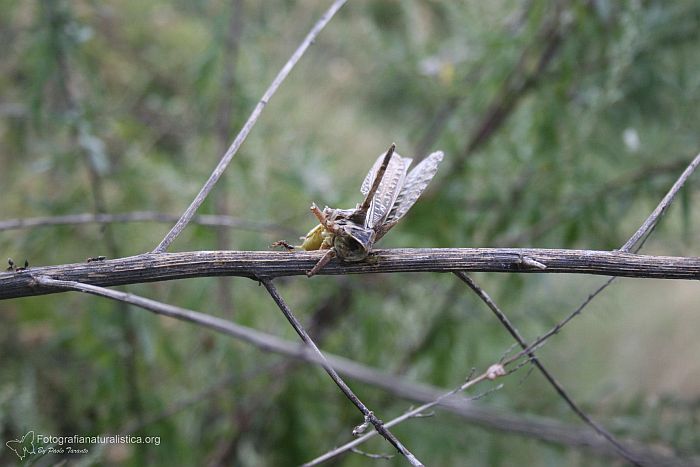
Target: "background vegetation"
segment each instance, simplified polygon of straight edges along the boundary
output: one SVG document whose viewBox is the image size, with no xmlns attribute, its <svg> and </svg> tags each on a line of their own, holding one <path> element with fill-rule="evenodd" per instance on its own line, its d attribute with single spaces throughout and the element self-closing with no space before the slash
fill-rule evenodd
<svg viewBox="0 0 700 467">
<path fill-rule="evenodd" d="M 359 200 L 359 184 L 376 156 L 395 140 L 400 154 L 418 158 L 439 148 L 447 157 L 429 190 L 404 221 L 381 242 L 382 247 L 445 247 L 492 246 L 615 249 L 630 236 L 700 147 L 697 112 L 700 107 L 700 4 L 696 1 L 437 1 L 359 0 L 346 4 L 284 83 L 201 212 L 225 214 L 274 226 L 221 229 L 191 225 L 169 250 L 268 249 L 272 241 L 302 234 L 315 224 L 307 209 L 310 202 L 348 208 Z M 79 213 L 153 211 L 179 215 L 187 206 L 275 74 L 330 2 L 325 1 L 171 0 L 109 2 L 0 0 L 0 218 L 7 219 Z M 162 436 L 161 446 L 118 446 L 71 458 L 70 463 L 138 465 L 271 465 L 301 463 L 346 440 L 359 415 L 322 372 L 194 327 L 94 297 L 67 293 L 2 302 L 0 317 L 0 463 L 17 461 L 3 443 L 32 429 L 44 433 L 89 435 L 116 432 L 143 422 L 230 376 L 234 379 L 182 411 L 141 427 L 138 434 Z M 679 457 L 700 456 L 700 319 L 698 286 L 689 282 L 622 279 L 541 351 L 542 359 L 585 410 L 618 436 L 673 449 Z M 512 342 L 485 307 L 450 275 L 395 275 L 278 279 L 280 290 L 326 350 L 408 378 L 448 388 L 458 385 L 472 369 L 488 367 Z M 607 465 L 611 461 L 582 451 L 479 428 L 440 411 L 435 417 L 413 420 L 395 431 L 411 450 L 431 465 Z M 0 232 L 0 254 L 35 265 L 81 262 L 89 255 L 126 256 L 152 250 L 171 225 L 145 222 L 44 227 Z M 205 278 L 126 287 L 131 292 L 213 314 L 290 339 L 297 338 L 258 283 L 238 278 Z M 481 274 L 475 276 L 528 338 L 537 336 L 576 307 L 602 279 L 582 276 Z M 523 415 L 538 415 L 580 424 L 538 373 L 521 372 L 478 403 Z M 696 175 L 645 247 L 645 253 L 690 256 L 698 253 Z M 359 396 L 385 420 L 405 411 L 411 403 L 352 381 Z M 403 460 L 375 461 L 353 454 L 341 458 L 340 465 L 402 464 Z M 389 446 L 377 439 L 364 450 L 387 453 Z M 50 455 L 33 463 L 46 466 L 60 459 Z"/>
</svg>

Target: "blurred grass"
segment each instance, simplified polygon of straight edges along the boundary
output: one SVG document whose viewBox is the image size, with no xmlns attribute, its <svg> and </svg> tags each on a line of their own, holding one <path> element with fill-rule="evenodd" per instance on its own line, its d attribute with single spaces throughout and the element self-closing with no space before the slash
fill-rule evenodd
<svg viewBox="0 0 700 467">
<path fill-rule="evenodd" d="M 285 224 L 303 234 L 314 225 L 309 203 L 349 208 L 359 201 L 359 185 L 375 157 L 394 140 L 401 155 L 420 158 L 414 149 L 426 138 L 447 156 L 428 192 L 381 246 L 495 246 L 527 246 L 611 249 L 623 244 L 682 170 L 663 170 L 663 164 L 689 159 L 698 151 L 697 110 L 700 99 L 698 40 L 700 9 L 696 2 L 563 2 L 546 1 L 432 2 L 378 0 L 348 3 L 326 29 L 270 103 L 222 180 L 232 216 Z M 109 213 L 150 209 L 179 214 L 191 200 L 219 158 L 215 119 L 224 95 L 232 97 L 231 140 L 275 74 L 328 2 L 243 2 L 242 13 L 221 1 L 90 2 L 1 0 L 0 5 L 0 212 L 5 219 L 95 211 L 95 185 Z M 10 440 L 28 431 L 88 435 L 119 430 L 205 388 L 227 374 L 243 374 L 275 358 L 200 329 L 130 310 L 126 321 L 113 303 L 75 293 L 3 302 L 0 311 L 0 434 Z M 612 287 L 543 350 L 543 360 L 587 410 L 616 433 L 697 456 L 700 379 L 694 335 L 698 302 L 691 283 L 625 280 Z M 343 278 L 280 279 L 280 290 L 305 323 L 328 301 L 336 314 L 325 326 L 322 348 L 414 379 L 451 388 L 473 368 L 489 366 L 511 343 L 482 305 L 448 275 L 411 275 L 347 277 L 353 299 L 343 305 L 337 297 Z M 163 434 L 161 447 L 124 446 L 94 453 L 96 464 L 203 464 L 269 465 L 301 462 L 345 440 L 358 415 L 318 370 L 296 365 L 282 374 L 265 373 L 231 386 L 179 414 L 143 428 L 143 435 Z M 571 450 L 472 427 L 447 414 L 400 426 L 399 437 L 430 465 L 605 464 L 609 461 Z M 66 226 L 0 232 L 0 253 L 36 265 L 83 261 L 85 257 L 109 253 L 108 232 L 123 256 L 151 250 L 170 226 L 138 223 L 110 226 Z M 478 274 L 478 279 L 529 339 L 540 334 L 579 303 L 601 278 Z M 217 302 L 215 278 L 130 286 L 128 291 L 221 316 L 291 339 L 296 338 L 262 290 L 253 281 L 229 278 L 235 314 Z M 698 246 L 695 179 L 662 222 L 645 251 L 658 254 L 693 255 Z M 480 403 L 577 422 L 536 373 L 520 383 L 517 375 Z M 466 148 L 491 105 L 504 93 L 503 81 L 515 73 L 536 77 L 486 144 L 466 158 Z M 230 14 L 243 15 L 233 87 L 221 89 L 225 40 Z M 173 245 L 172 250 L 213 250 L 218 243 L 213 229 L 192 225 Z M 352 386 L 386 420 L 408 406 L 370 387 Z M 536 58 L 547 43 L 541 32 L 554 21 L 563 37 L 548 67 L 536 74 Z M 232 248 L 267 249 L 275 234 L 230 230 Z M 365 465 L 365 457 L 345 456 L 342 465 Z M 0 463 L 14 463 L 14 454 L 1 446 Z M 366 450 L 385 453 L 387 445 L 375 441 Z M 215 213 L 215 204 L 208 200 L 200 213 Z M 447 107 L 443 126 L 431 123 Z M 88 165 L 99 178 L 92 186 Z M 626 175 L 643 173 L 627 184 Z"/>
</svg>

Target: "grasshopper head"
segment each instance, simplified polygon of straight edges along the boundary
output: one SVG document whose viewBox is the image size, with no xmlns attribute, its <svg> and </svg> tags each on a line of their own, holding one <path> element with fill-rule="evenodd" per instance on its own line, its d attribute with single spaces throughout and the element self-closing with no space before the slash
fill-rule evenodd
<svg viewBox="0 0 700 467">
<path fill-rule="evenodd" d="M 374 241 L 375 231 L 361 227 L 353 223 L 348 223 L 340 226 L 339 232 L 335 235 L 333 245 L 339 258 L 348 262 L 358 262 L 364 260 L 368 254 Z"/>
</svg>

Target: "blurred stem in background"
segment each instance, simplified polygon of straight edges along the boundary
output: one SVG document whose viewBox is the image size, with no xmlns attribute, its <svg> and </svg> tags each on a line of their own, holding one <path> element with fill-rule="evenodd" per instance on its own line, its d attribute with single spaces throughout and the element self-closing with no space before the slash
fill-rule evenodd
<svg viewBox="0 0 700 467">
<path fill-rule="evenodd" d="M 223 31 L 224 38 L 219 41 L 223 46 L 220 54 L 221 68 L 221 89 L 215 121 L 217 145 L 216 154 L 225 154 L 231 141 L 233 124 L 238 122 L 241 118 L 234 118 L 237 110 L 234 106 L 234 96 L 240 92 L 236 81 L 236 71 L 244 14 L 242 0 L 232 0 L 230 4 L 226 26 Z M 226 310 L 233 316 L 234 312 L 233 293 L 233 281 L 225 277 L 220 277 L 218 283 L 219 309 Z M 225 176 L 217 188 L 215 196 L 215 207 L 217 215 L 231 215 L 231 210 L 229 199 L 232 195 L 227 188 L 227 178 Z M 218 228 L 216 232 L 217 238 L 217 249 L 222 250 L 231 250 L 231 244 L 229 238 L 231 231 L 225 228 Z"/>
<path fill-rule="evenodd" d="M 42 90 L 47 93 L 40 98 L 41 103 L 56 101 L 42 110 L 54 116 L 59 127 L 63 124 L 68 131 L 69 139 L 66 144 L 69 152 L 79 151 L 88 183 L 93 213 L 97 215 L 110 212 L 109 202 L 106 198 L 105 191 L 108 176 L 111 169 L 105 142 L 94 131 L 91 119 L 92 112 L 82 103 L 94 101 L 90 80 L 78 75 L 78 71 L 84 62 L 79 31 L 84 27 L 74 15 L 71 2 L 64 0 L 39 2 L 41 21 L 39 27 L 46 39 L 45 60 L 54 66 L 44 70 L 46 74 L 36 78 L 48 80 Z M 127 411 L 130 416 L 140 421 L 143 417 L 143 406 L 138 365 L 139 356 L 141 352 L 138 339 L 137 324 L 128 304 L 116 301 L 112 306 L 117 310 L 109 319 L 114 321 L 120 331 L 122 338 L 115 347 L 117 357 L 123 370 Z M 110 225 L 103 225 L 101 231 L 106 254 L 114 258 L 122 256 L 122 251 Z M 139 451 L 135 456 L 144 460 L 145 451 Z M 103 253 L 90 251 L 89 257 Z"/>
</svg>

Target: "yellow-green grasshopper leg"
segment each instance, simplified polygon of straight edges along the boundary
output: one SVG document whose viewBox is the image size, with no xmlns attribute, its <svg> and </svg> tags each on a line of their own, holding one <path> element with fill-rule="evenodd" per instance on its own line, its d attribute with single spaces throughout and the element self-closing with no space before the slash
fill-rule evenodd
<svg viewBox="0 0 700 467">
<path fill-rule="evenodd" d="M 332 223 L 328 220 L 326 216 L 314 203 L 310 209 L 317 218 L 320 223 L 309 231 L 303 238 L 301 236 L 302 244 L 293 246 L 283 240 L 278 241 L 273 243 L 272 246 L 281 246 L 290 251 L 297 249 L 308 251 L 325 250 L 329 250 L 317 263 L 311 270 L 306 273 L 308 277 L 313 276 L 335 256 L 335 250 L 333 246 L 334 235 L 331 231 L 332 227 Z"/>
</svg>

